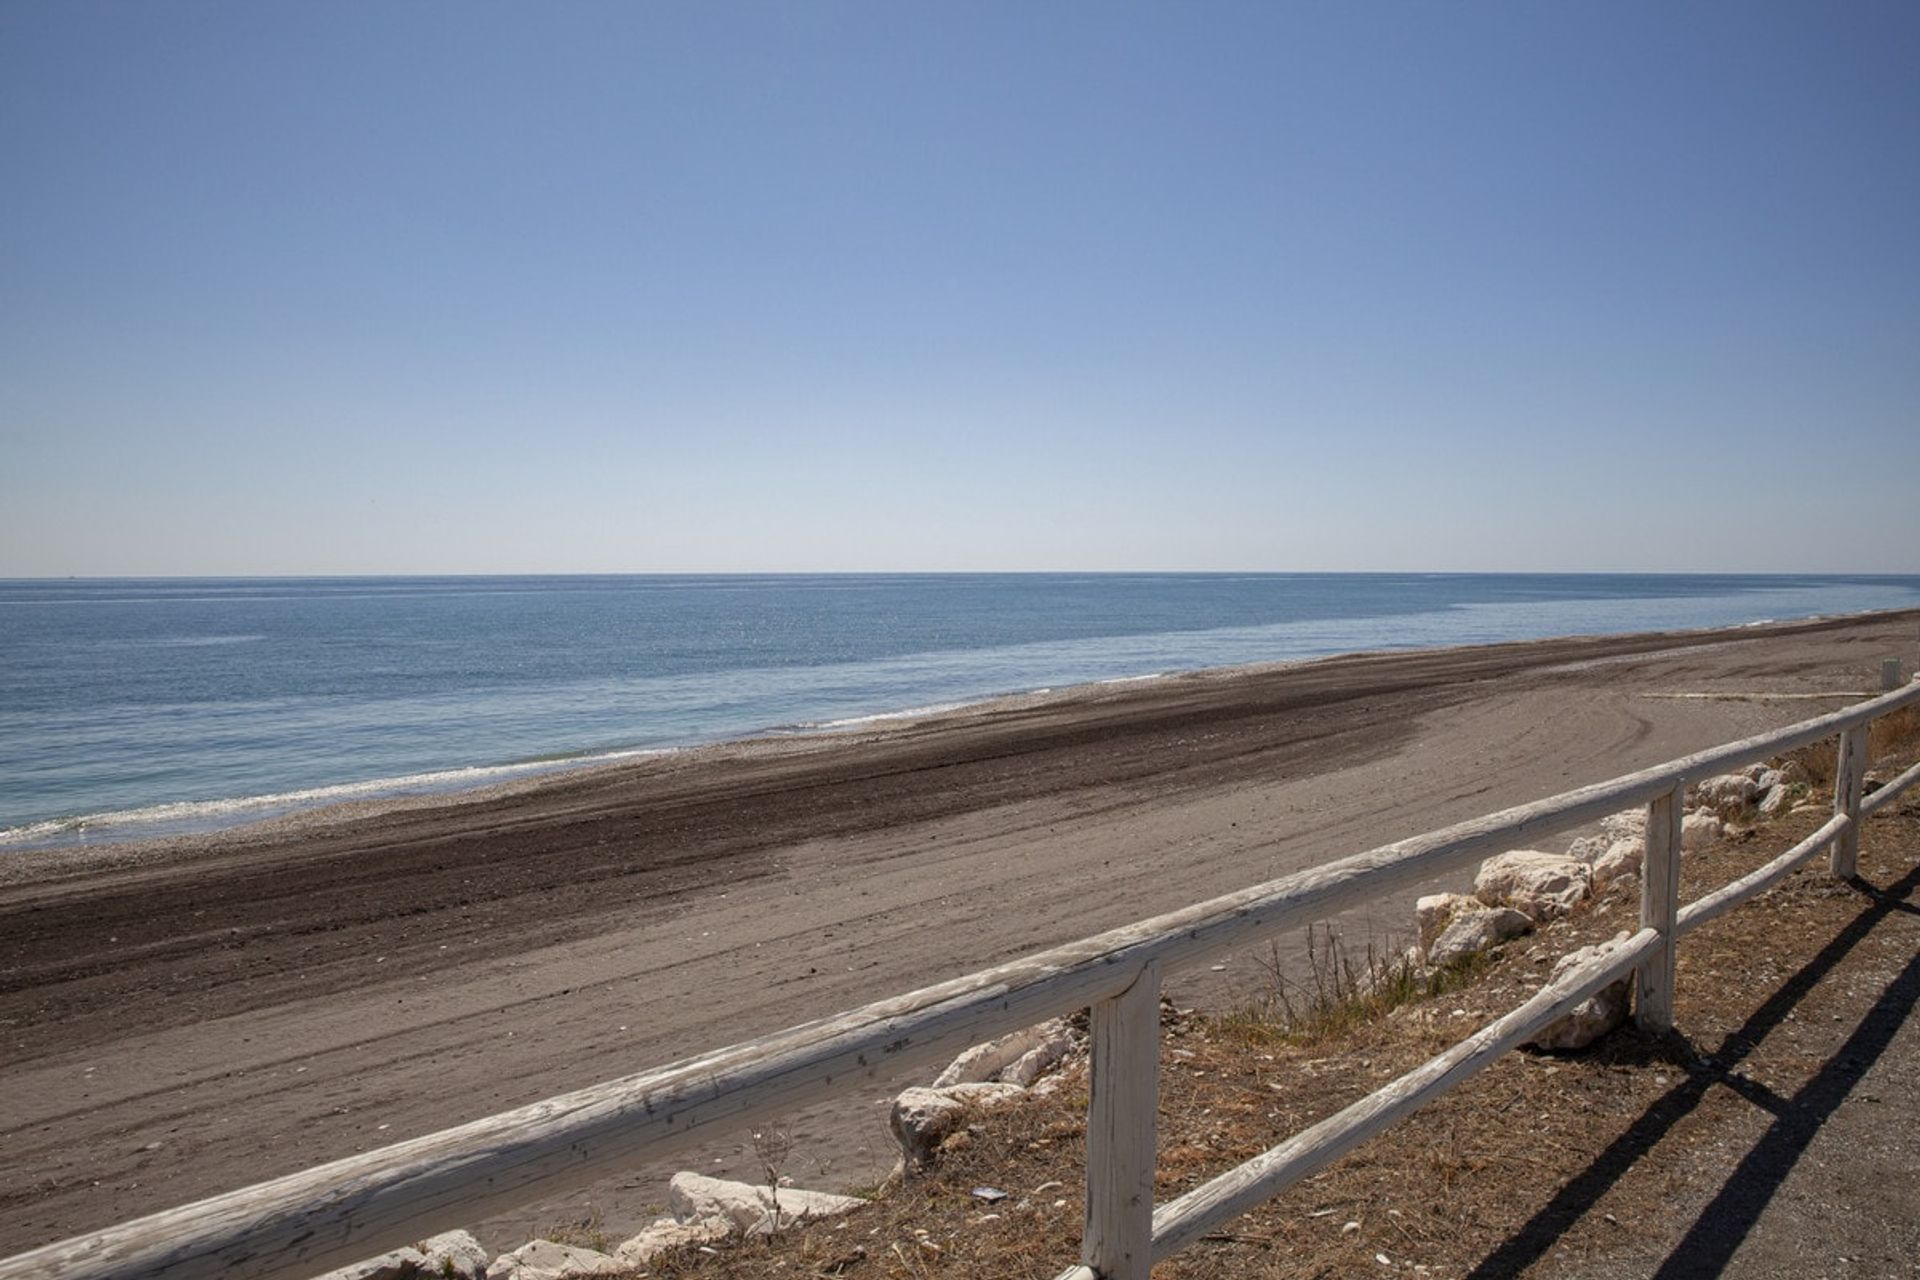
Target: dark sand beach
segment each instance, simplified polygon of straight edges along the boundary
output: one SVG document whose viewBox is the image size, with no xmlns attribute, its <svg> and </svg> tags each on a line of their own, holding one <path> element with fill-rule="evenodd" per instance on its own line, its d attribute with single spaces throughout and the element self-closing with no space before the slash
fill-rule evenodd
<svg viewBox="0 0 1920 1280">
<path fill-rule="evenodd" d="M 1917 612 L 1680 635 L 1604 637 L 1379 655 L 1089 687 L 840 735 L 731 744 L 458 796 L 297 816 L 246 830 L 146 845 L 8 854 L 0 865 L 0 1130 L 9 1174 L 0 1193 L 0 1253 L 7 1253 L 747 1038 L 1429 829 L 1833 709 L 1874 689 L 1881 657 L 1915 658 Z M 890 1165 L 880 1087 L 794 1118 L 796 1180 L 825 1187 L 871 1181 Z M 543 1225 L 596 1212 L 614 1237 L 661 1200 L 662 1169 L 641 1169 L 484 1229 L 492 1244 L 512 1244 Z M 1258 968 L 1252 957 L 1173 983 L 1182 999 L 1228 999 Z M 741 1134 L 696 1158 L 709 1171 L 749 1172 Z M 1411 904 L 1395 901 L 1351 928 L 1398 929 Z"/>
</svg>

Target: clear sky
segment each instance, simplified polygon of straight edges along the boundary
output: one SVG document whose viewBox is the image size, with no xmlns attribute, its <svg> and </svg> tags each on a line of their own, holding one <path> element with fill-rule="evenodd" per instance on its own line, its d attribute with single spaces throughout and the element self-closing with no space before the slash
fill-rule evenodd
<svg viewBox="0 0 1920 1280">
<path fill-rule="evenodd" d="M 1920 4 L 857 4 L 0 2 L 0 575 L 906 569 L 1920 570 Z"/>
</svg>

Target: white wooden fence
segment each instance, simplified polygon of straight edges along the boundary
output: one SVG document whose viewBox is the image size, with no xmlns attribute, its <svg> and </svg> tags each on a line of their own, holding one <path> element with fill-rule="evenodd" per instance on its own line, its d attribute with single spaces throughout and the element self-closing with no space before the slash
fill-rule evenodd
<svg viewBox="0 0 1920 1280">
<path fill-rule="evenodd" d="M 1863 800 L 1868 725 L 1879 716 L 1920 702 L 1920 682 L 1839 712 L 1409 839 L 853 1011 L 0 1260 L 0 1280 L 312 1276 L 681 1148 L 720 1127 L 780 1114 L 915 1065 L 939 1063 L 963 1046 L 1091 1006 L 1093 1039 L 1083 1260 L 1059 1280 L 1144 1280 L 1150 1266 L 1327 1164 L 1485 1067 L 1601 988 L 1634 971 L 1640 1024 L 1663 1029 L 1673 1020 L 1674 947 L 1681 935 L 1763 891 L 1825 847 L 1835 876 L 1853 875 L 1861 821 L 1920 777 L 1918 765 Z M 1524 1004 L 1417 1069 L 1259 1156 L 1164 1205 L 1153 1205 L 1159 992 L 1163 977 L 1636 804 L 1649 806 L 1640 931 L 1615 950 L 1551 983 Z M 1688 783 L 1837 734 L 1840 741 L 1832 820 L 1769 864 L 1682 908 L 1678 901 L 1680 817 Z"/>
</svg>

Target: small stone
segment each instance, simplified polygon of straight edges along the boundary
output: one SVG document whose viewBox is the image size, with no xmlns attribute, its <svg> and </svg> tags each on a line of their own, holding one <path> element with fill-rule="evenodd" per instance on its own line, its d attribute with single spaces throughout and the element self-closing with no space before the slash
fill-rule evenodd
<svg viewBox="0 0 1920 1280">
<path fill-rule="evenodd" d="M 895 1099 L 889 1119 L 890 1127 L 910 1170 L 923 1170 L 931 1165 L 942 1142 L 960 1126 L 970 1109 L 988 1108 L 1007 1103 L 1023 1095 L 1025 1091 L 1018 1085 L 1000 1083 L 976 1082 L 937 1088 L 908 1088 Z"/>
<path fill-rule="evenodd" d="M 671 1218 L 658 1219 L 618 1247 L 613 1256 L 629 1267 L 645 1266 L 662 1253 L 689 1245 L 702 1245 L 727 1238 L 735 1229 L 729 1219 L 715 1217 L 699 1219 L 684 1223 Z"/>
<path fill-rule="evenodd" d="M 1684 851 L 1692 851 L 1720 837 L 1723 831 L 1723 824 L 1716 815 L 1705 812 L 1692 812 L 1683 817 L 1681 828 L 1681 846 Z"/>
<path fill-rule="evenodd" d="M 1420 947 L 1424 951 L 1445 928 L 1455 914 L 1463 909 L 1482 906 L 1478 900 L 1468 895 L 1452 893 L 1421 896 L 1415 904 L 1415 917 Z"/>
<path fill-rule="evenodd" d="M 496 1258 L 487 1267 L 488 1280 L 574 1280 L 579 1277 L 624 1275 L 630 1268 L 614 1257 L 600 1252 L 545 1240 L 536 1240 Z"/>
<path fill-rule="evenodd" d="M 1459 962 L 1501 943 L 1531 931 L 1534 923 L 1526 914 L 1508 907 L 1481 907 L 1458 913 L 1434 942 L 1428 953 L 1428 961 L 1436 967 L 1442 967 Z"/>
<path fill-rule="evenodd" d="M 1598 891 L 1623 878 L 1638 875 L 1643 864 L 1644 856 L 1643 842 L 1637 840 L 1615 841 L 1593 864 L 1592 881 L 1594 889 Z"/>
<path fill-rule="evenodd" d="M 434 1236 L 420 1243 L 419 1250 L 426 1257 L 424 1271 L 447 1280 L 479 1280 L 487 1274 L 489 1254 L 476 1237 L 463 1229 Z"/>
<path fill-rule="evenodd" d="M 1630 974 L 1604 988 L 1575 1007 L 1566 1015 L 1544 1029 L 1527 1043 L 1534 1047 L 1547 1050 L 1578 1050 L 1625 1022 L 1628 1011 L 1632 978 Z M 1630 935 L 1623 931 L 1607 942 L 1581 948 L 1567 954 L 1556 963 L 1549 980 L 1554 981 L 1574 969 L 1599 958 L 1623 943 Z"/>
<path fill-rule="evenodd" d="M 424 1254 L 414 1248 L 402 1248 L 350 1266 L 326 1273 L 317 1280 L 408 1280 L 420 1274 L 427 1260 Z"/>
<path fill-rule="evenodd" d="M 1576 858 L 1533 850 L 1515 850 L 1483 862 L 1475 881 L 1475 896 L 1490 906 L 1511 906 L 1539 924 L 1564 916 L 1588 895 L 1592 871 L 1588 864 Z"/>
</svg>

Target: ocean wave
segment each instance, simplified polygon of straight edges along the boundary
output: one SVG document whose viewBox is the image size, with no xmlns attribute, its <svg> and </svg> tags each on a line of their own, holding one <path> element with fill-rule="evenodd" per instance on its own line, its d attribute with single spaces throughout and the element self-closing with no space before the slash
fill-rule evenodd
<svg viewBox="0 0 1920 1280">
<path fill-rule="evenodd" d="M 826 721 L 801 722 L 791 727 L 790 731 L 807 732 L 848 729 L 879 722 L 917 718 L 959 710 L 991 699 L 981 698 L 920 706 L 898 710 L 878 712 Z"/>
</svg>

